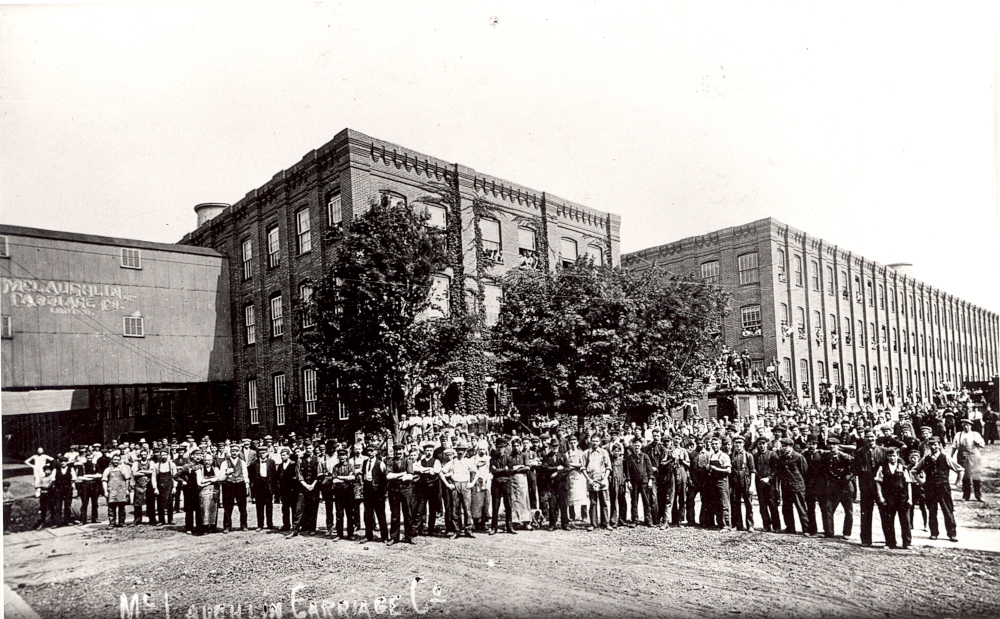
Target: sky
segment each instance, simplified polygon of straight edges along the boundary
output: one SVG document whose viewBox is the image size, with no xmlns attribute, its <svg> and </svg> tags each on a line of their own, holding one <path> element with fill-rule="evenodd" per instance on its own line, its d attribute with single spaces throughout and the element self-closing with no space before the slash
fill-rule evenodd
<svg viewBox="0 0 1000 619">
<path fill-rule="evenodd" d="M 0 5 L 0 221 L 9 224 L 173 243 L 195 226 L 195 203 L 236 201 L 346 128 L 621 216 L 621 249 L 626 253 L 770 216 L 883 264 L 912 261 L 916 278 L 993 311 L 1000 312 L 1000 217 L 998 211 L 997 9 L 990 3 L 920 9 L 921 4 L 768 2 L 503 3 L 489 2 Z"/>
</svg>

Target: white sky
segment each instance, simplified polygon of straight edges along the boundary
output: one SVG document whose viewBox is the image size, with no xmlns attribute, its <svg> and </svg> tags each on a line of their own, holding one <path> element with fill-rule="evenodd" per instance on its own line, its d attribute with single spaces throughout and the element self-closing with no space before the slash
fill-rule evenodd
<svg viewBox="0 0 1000 619">
<path fill-rule="evenodd" d="M 174 243 L 195 225 L 194 204 L 209 201 L 235 202 L 345 127 L 623 216 L 623 253 L 770 216 L 883 263 L 912 261 L 917 278 L 992 310 L 1000 311 L 1000 230 L 997 195 L 997 16 L 990 4 L 922 13 L 914 4 L 768 2 L 608 4 L 371 3 L 1 6 L 0 22 L 0 218 L 4 223 Z"/>
</svg>

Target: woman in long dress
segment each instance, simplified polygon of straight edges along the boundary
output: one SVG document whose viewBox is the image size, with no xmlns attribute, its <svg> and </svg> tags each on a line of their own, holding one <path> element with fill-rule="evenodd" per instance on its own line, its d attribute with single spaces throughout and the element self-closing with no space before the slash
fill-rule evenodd
<svg viewBox="0 0 1000 619">
<path fill-rule="evenodd" d="M 572 521 L 577 519 L 575 507 L 579 506 L 580 510 L 579 516 L 581 520 L 587 521 L 587 508 L 589 504 L 589 491 L 586 478 L 583 472 L 586 462 L 585 453 L 579 449 L 577 437 L 571 434 L 568 438 L 568 449 L 566 455 L 570 470 L 567 483 L 568 491 L 568 498 L 569 516 Z"/>
<path fill-rule="evenodd" d="M 221 471 L 214 463 L 214 455 L 210 452 L 204 452 L 203 457 L 203 466 L 196 470 L 196 482 L 199 489 L 198 500 L 199 500 L 196 521 L 197 535 L 216 530 L 217 522 L 219 487 L 221 480 Z"/>
</svg>

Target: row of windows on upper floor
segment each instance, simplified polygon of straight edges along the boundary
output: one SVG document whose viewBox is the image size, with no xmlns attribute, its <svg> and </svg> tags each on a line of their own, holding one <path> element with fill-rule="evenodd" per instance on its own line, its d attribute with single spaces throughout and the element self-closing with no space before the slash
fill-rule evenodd
<svg viewBox="0 0 1000 619">
<path fill-rule="evenodd" d="M 492 263 L 503 264 L 503 249 L 500 220 L 482 217 L 479 222 L 483 251 L 483 258 Z M 519 267 L 538 269 L 540 262 L 536 229 L 519 225 L 518 238 Z M 303 208 L 295 213 L 295 249 L 298 255 L 310 253 L 312 244 L 312 225 L 309 208 Z M 272 269 L 280 266 L 281 256 L 280 231 L 278 223 L 271 223 L 266 232 L 267 266 Z M 343 221 L 341 194 L 333 192 L 326 197 L 327 226 L 334 227 L 342 226 Z M 427 225 L 433 228 L 446 229 L 448 224 L 447 210 L 443 206 L 432 204 L 422 204 L 428 216 Z M 575 239 L 563 237 L 560 244 L 560 263 L 564 266 L 574 264 L 579 257 L 579 246 Z M 243 274 L 244 281 L 252 278 L 254 270 L 254 253 L 252 239 L 243 239 L 241 246 Z M 605 265 L 605 251 L 596 244 L 587 244 L 585 252 L 598 267 Z M 406 198 L 397 194 L 385 192 L 381 195 L 384 204 L 406 206 Z"/>
<path fill-rule="evenodd" d="M 956 311 L 951 305 L 946 304 L 942 307 L 939 301 L 932 303 L 930 299 L 917 300 L 916 293 L 906 295 L 901 291 L 893 291 L 890 300 L 892 312 L 901 311 L 902 315 L 907 315 L 907 307 L 915 318 L 919 312 L 919 319 L 924 320 L 926 311 L 936 325 L 941 325 L 941 315 L 945 314 L 945 326 L 951 329 L 957 328 L 967 333 L 979 319 L 973 317 L 971 312 Z M 874 308 L 877 297 L 879 310 L 886 310 L 887 298 L 884 284 L 878 283 L 876 295 L 873 280 L 865 280 L 864 295 L 860 275 L 854 275 L 854 299 L 857 304 L 862 304 L 867 300 L 867 305 Z M 740 286 L 759 283 L 758 253 L 752 252 L 737 256 L 737 264 Z M 719 284 L 720 263 L 717 259 L 701 263 L 701 279 L 707 283 Z M 803 288 L 805 279 L 803 257 L 793 253 L 794 267 L 793 284 Z M 838 282 L 835 278 L 833 266 L 826 265 L 826 295 L 835 296 Z M 787 282 L 785 250 L 778 248 L 777 253 L 777 269 L 779 282 Z M 810 277 L 812 290 L 821 291 L 820 271 L 818 262 L 814 260 L 811 264 Z M 847 271 L 841 269 L 839 281 L 843 299 L 851 300 Z"/>
<path fill-rule="evenodd" d="M 307 417 L 318 413 L 318 380 L 316 368 L 307 367 L 302 369 L 303 409 Z M 286 378 L 285 373 L 279 373 L 272 376 L 272 391 L 276 425 L 280 426 L 285 425 L 287 419 L 286 412 L 288 403 L 287 399 Z M 258 382 L 256 378 L 251 378 L 246 381 L 249 424 L 256 425 L 260 423 L 258 396 Z M 342 421 L 348 419 L 348 411 L 339 398 L 339 380 L 335 386 L 337 403 L 338 419 Z"/>
<path fill-rule="evenodd" d="M 884 384 L 888 392 L 903 392 L 905 387 L 907 397 L 912 397 L 915 383 L 919 394 L 922 385 L 929 392 L 937 385 L 939 376 L 942 380 L 951 381 L 961 374 L 954 374 L 949 370 L 943 370 L 939 373 L 933 368 L 929 376 L 927 370 L 904 372 L 897 366 L 894 374 L 886 367 L 871 366 L 869 374 L 869 367 L 860 364 L 856 375 L 852 363 L 846 363 L 846 385 L 844 381 L 845 377 L 838 362 L 832 362 L 829 378 L 827 375 L 825 362 L 817 359 L 815 375 L 810 372 L 809 360 L 799 359 L 798 377 L 804 395 L 808 396 L 814 379 L 821 383 L 828 383 L 833 387 L 843 387 L 847 390 L 849 397 L 855 397 L 855 384 L 859 381 L 862 394 L 870 394 L 869 384 L 876 393 L 881 393 Z M 792 358 L 783 357 L 780 378 L 789 386 L 793 380 L 792 371 Z"/>
<path fill-rule="evenodd" d="M 943 340 L 938 336 L 936 340 L 931 340 L 930 357 L 939 356 L 946 362 L 954 355 L 957 361 L 969 363 L 978 363 L 985 360 L 977 341 L 972 343 L 949 341 L 947 337 Z M 824 326 L 820 311 L 814 310 L 812 324 L 817 345 L 822 345 L 826 338 L 825 333 L 828 328 L 833 349 L 842 339 L 845 345 L 852 345 L 851 318 L 844 317 L 842 330 L 838 332 L 838 322 L 835 314 L 830 314 L 828 321 Z M 874 350 L 881 346 L 884 351 L 889 349 L 889 331 L 886 325 L 880 325 L 880 338 L 876 338 L 876 327 L 874 322 L 868 323 L 867 332 L 863 320 L 858 320 L 856 333 L 857 345 L 864 347 L 868 341 Z M 781 303 L 781 328 L 780 335 L 784 338 L 793 336 L 797 331 L 799 339 L 808 339 L 805 308 L 796 307 L 797 313 L 796 329 L 791 326 L 788 304 Z M 749 305 L 741 308 L 741 337 L 762 337 L 761 309 L 759 305 Z M 902 344 L 902 353 L 909 353 L 912 338 L 914 354 L 916 354 L 918 340 L 920 353 L 926 356 L 927 349 L 925 335 L 916 332 L 908 333 L 903 331 Z M 900 347 L 899 329 L 894 326 L 891 330 L 891 344 L 893 352 L 898 352 Z"/>
</svg>

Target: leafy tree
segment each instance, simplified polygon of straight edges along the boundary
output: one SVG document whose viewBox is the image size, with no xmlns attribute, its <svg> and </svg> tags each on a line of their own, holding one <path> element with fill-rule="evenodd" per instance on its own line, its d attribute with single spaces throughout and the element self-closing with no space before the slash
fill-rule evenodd
<svg viewBox="0 0 1000 619">
<path fill-rule="evenodd" d="M 503 281 L 504 302 L 498 323 L 492 331 L 492 349 L 497 353 L 498 377 L 513 390 L 523 411 L 536 413 L 563 412 L 577 415 L 581 423 L 587 415 L 626 409 L 642 412 L 667 411 L 695 393 L 695 384 L 717 353 L 717 322 L 724 308 L 725 296 L 700 282 L 671 276 L 656 269 L 637 271 L 596 267 L 585 257 L 574 266 L 553 272 L 511 271 Z"/>
<path fill-rule="evenodd" d="M 397 434 L 400 414 L 407 412 L 420 385 L 441 380 L 453 369 L 455 353 L 465 347 L 470 326 L 464 316 L 432 318 L 445 313 L 431 301 L 432 275 L 444 271 L 448 263 L 446 236 L 425 224 L 427 216 L 410 209 L 407 205 L 374 204 L 345 230 L 331 233 L 339 249 L 326 277 L 316 285 L 309 308 L 316 326 L 301 332 L 308 359 L 318 369 L 321 401 L 330 412 L 337 398 L 352 412 L 346 430 L 380 431 L 388 428 Z"/>
</svg>

